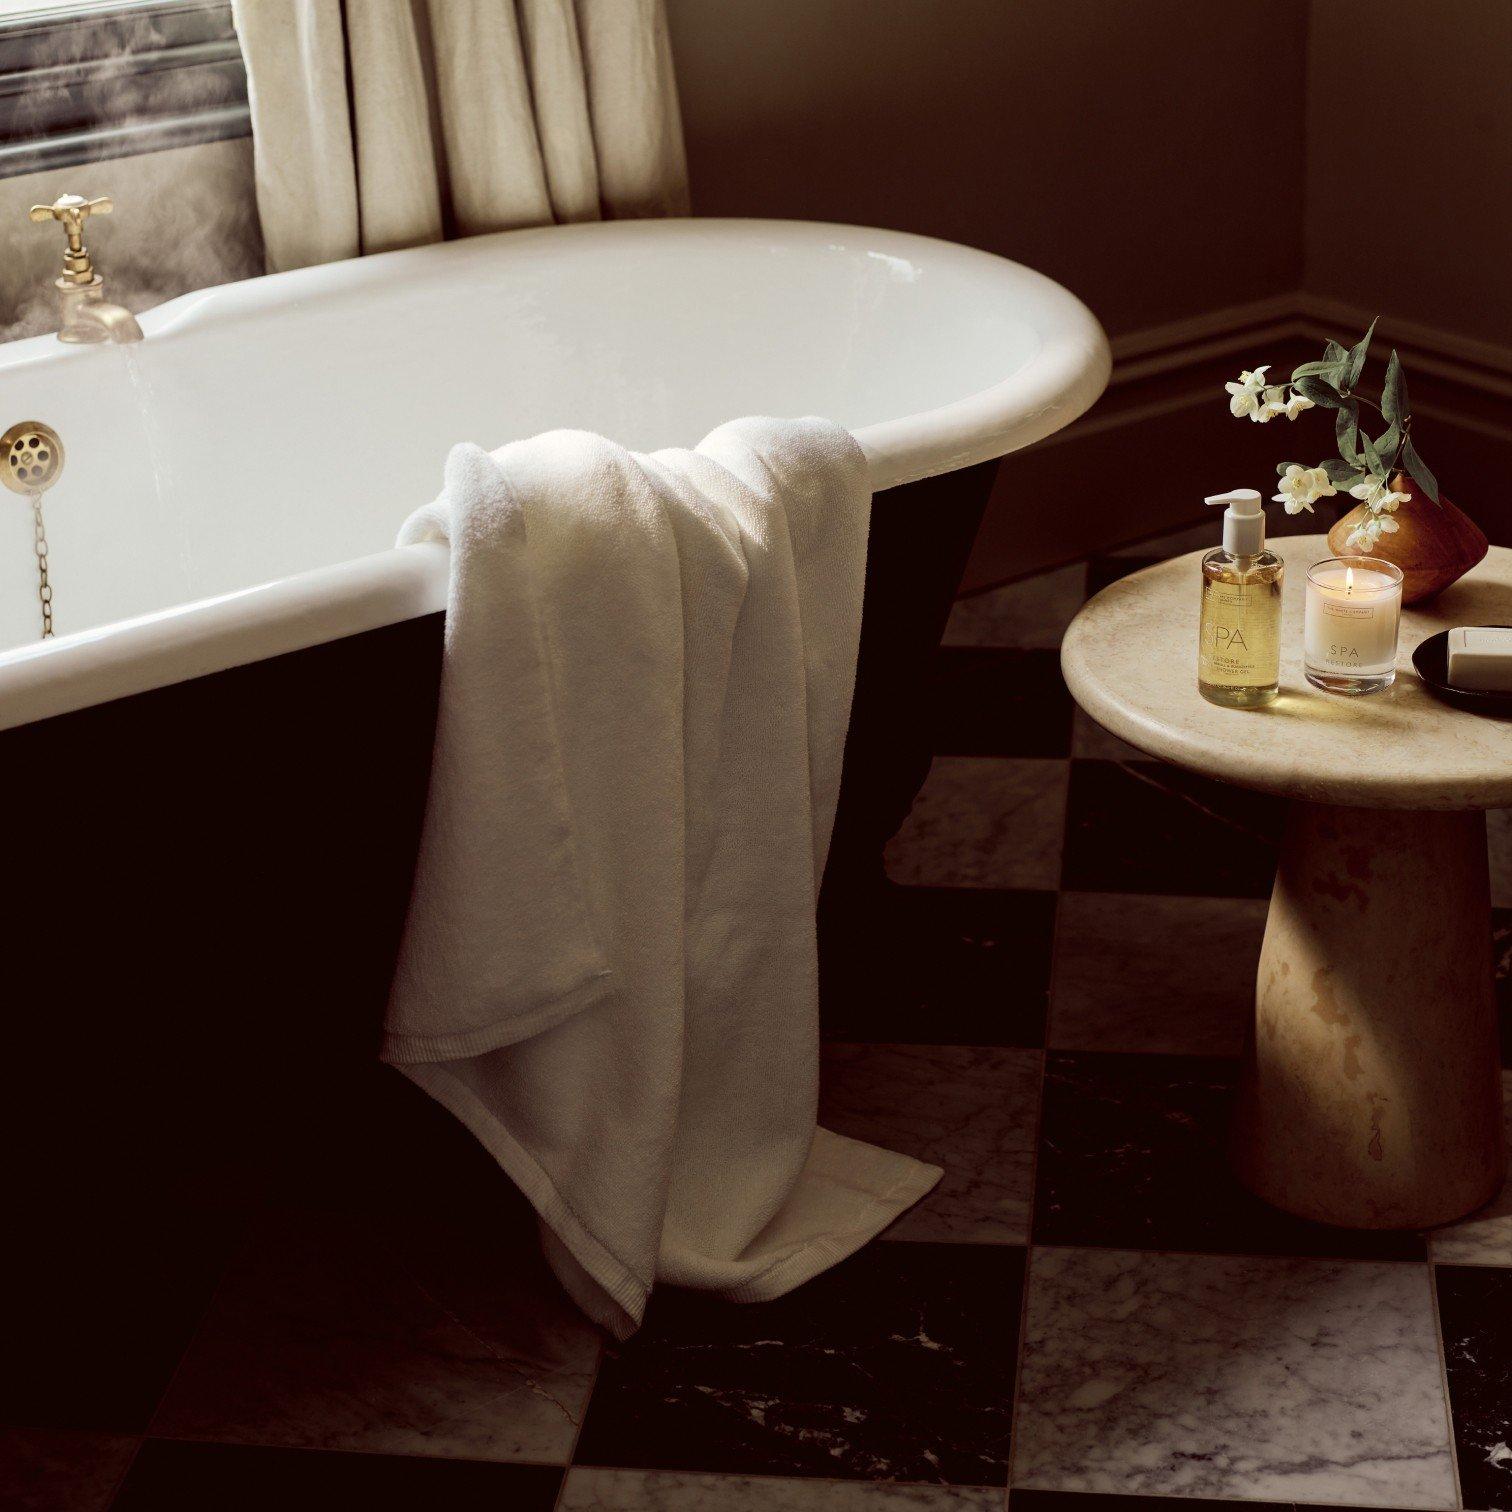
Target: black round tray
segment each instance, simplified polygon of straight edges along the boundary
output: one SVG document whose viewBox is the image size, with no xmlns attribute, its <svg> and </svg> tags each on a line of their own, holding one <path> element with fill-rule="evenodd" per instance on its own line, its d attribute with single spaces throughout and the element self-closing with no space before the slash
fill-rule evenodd
<svg viewBox="0 0 1512 1512">
<path fill-rule="evenodd" d="M 1436 696 L 1452 706 L 1477 714 L 1499 716 L 1512 716 L 1512 692 L 1470 690 L 1453 687 L 1447 680 L 1447 640 L 1449 632 L 1445 630 L 1428 637 L 1417 646 L 1412 655 L 1413 664 L 1425 686 Z"/>
</svg>

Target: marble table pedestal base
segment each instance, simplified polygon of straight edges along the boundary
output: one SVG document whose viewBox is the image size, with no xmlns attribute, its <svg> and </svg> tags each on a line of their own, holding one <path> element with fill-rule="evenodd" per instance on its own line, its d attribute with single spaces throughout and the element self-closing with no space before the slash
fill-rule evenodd
<svg viewBox="0 0 1512 1512">
<path fill-rule="evenodd" d="M 1481 1206 L 1499 1190 L 1505 1171 L 1497 1038 L 1487 933 L 1489 902 L 1484 814 L 1476 810 L 1449 812 L 1359 809 L 1292 801 L 1272 897 L 1258 975 L 1254 1024 L 1247 1049 L 1233 1133 L 1233 1161 L 1243 1183 L 1271 1204 L 1305 1218 L 1356 1228 L 1423 1228 L 1453 1220 Z"/>
</svg>

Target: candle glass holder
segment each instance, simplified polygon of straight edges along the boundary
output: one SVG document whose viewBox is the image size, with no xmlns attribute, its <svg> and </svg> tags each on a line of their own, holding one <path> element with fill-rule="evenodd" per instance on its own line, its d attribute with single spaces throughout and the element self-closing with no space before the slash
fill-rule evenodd
<svg viewBox="0 0 1512 1512">
<path fill-rule="evenodd" d="M 1379 557 L 1329 558 L 1314 564 L 1307 573 L 1304 627 L 1304 670 L 1308 682 L 1325 690 L 1349 696 L 1383 691 L 1394 683 L 1404 575 L 1398 566 Z"/>
</svg>

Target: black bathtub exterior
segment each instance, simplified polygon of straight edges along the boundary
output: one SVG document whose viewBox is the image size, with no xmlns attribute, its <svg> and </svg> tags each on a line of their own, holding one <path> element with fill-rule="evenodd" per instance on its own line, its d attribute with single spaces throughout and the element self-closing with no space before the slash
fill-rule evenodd
<svg viewBox="0 0 1512 1512">
<path fill-rule="evenodd" d="M 12 1177 L 30 1226 L 73 1222 L 161 1175 L 227 1190 L 302 1166 L 323 1143 L 360 1151 L 364 1080 L 383 1074 L 373 1061 L 422 821 L 441 662 L 443 616 L 433 615 L 0 733 L 7 895 L 3 918 L 10 1032 L 6 1071 Z M 881 848 L 903 819 L 928 770 L 927 688 L 930 664 L 998 467 L 995 462 L 883 492 L 874 502 L 858 678 L 825 901 L 826 918 L 857 913 L 881 873 Z"/>
</svg>

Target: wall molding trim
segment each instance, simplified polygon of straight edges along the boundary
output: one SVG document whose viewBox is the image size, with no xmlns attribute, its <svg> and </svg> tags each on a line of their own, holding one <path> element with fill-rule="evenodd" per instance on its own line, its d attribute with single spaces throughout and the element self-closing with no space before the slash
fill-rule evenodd
<svg viewBox="0 0 1512 1512">
<path fill-rule="evenodd" d="M 1047 448 L 1212 402 L 1224 375 L 1215 365 L 1229 358 L 1236 372 L 1285 342 L 1343 340 L 1366 329 L 1373 313 L 1345 302 L 1296 290 L 1111 337 L 1113 368 L 1107 393 L 1086 416 L 1034 445 Z M 1512 416 L 1506 412 L 1506 401 L 1512 400 L 1512 348 L 1482 341 L 1456 332 L 1384 315 L 1377 326 L 1379 343 L 1398 348 L 1411 372 L 1430 374 L 1455 388 L 1455 399 L 1469 401 L 1452 409 L 1421 398 L 1414 405 L 1419 412 L 1501 440 L 1512 440 Z"/>
<path fill-rule="evenodd" d="M 1389 316 L 1382 316 L 1378 329 L 1380 340 L 1412 356 L 1408 365 L 1441 376 L 1465 387 L 1512 399 L 1512 348 L 1472 338 L 1461 333 Z M 1372 313 L 1342 301 L 1301 291 L 1298 295 L 1298 314 L 1307 336 L 1323 339 L 1338 331 L 1365 330 Z"/>
<path fill-rule="evenodd" d="M 1227 481 L 1238 458 L 1251 468 L 1274 440 L 1276 456 L 1286 451 L 1285 434 L 1260 434 L 1228 420 L 1222 384 L 1256 362 L 1274 361 L 1279 375 L 1320 352 L 1324 339 L 1358 339 L 1374 313 L 1297 290 L 1113 337 L 1113 371 L 1107 392 L 1085 416 L 1015 455 L 1004 468 L 966 578 L 968 597 L 1023 577 L 1195 523 L 1192 507 L 1201 491 L 1185 479 Z M 1455 444 L 1490 462 L 1477 512 L 1494 540 L 1512 540 L 1512 514 L 1501 503 L 1505 448 L 1512 447 L 1512 351 L 1453 332 L 1386 317 L 1378 325 L 1380 346 L 1397 348 L 1413 377 L 1413 411 L 1458 433 Z M 1051 497 L 1069 488 L 1078 505 L 1026 529 L 1006 526 L 1021 498 Z M 1162 449 L 1181 461 L 1168 478 L 1158 465 Z M 1132 455 L 1141 461 L 1132 477 L 1116 473 Z M 1496 443 L 1494 452 L 1473 446 L 1475 436 Z M 1148 443 L 1129 433 L 1149 423 Z M 1085 444 L 1068 456 L 1052 449 Z M 1321 531 L 1332 522 L 1327 512 L 1317 522 Z M 1267 459 L 1252 476 L 1269 475 Z"/>
<path fill-rule="evenodd" d="M 1122 334 L 1109 339 L 1114 359 L 1110 385 L 1119 385 L 1191 366 L 1198 362 L 1241 351 L 1264 342 L 1299 335 L 1298 293 L 1288 293 L 1246 303 L 1223 307 L 1174 321 Z"/>
<path fill-rule="evenodd" d="M 1111 339 L 1114 363 L 1110 386 L 1184 369 L 1218 356 L 1259 349 L 1264 342 L 1298 337 L 1320 341 L 1366 329 L 1373 313 L 1347 302 L 1299 290 L 1244 304 L 1228 306 L 1177 321 L 1126 333 Z M 1512 398 L 1512 347 L 1486 342 L 1458 332 L 1383 315 L 1377 328 L 1380 341 L 1414 354 L 1421 371 L 1438 373 L 1466 386 Z"/>
</svg>

